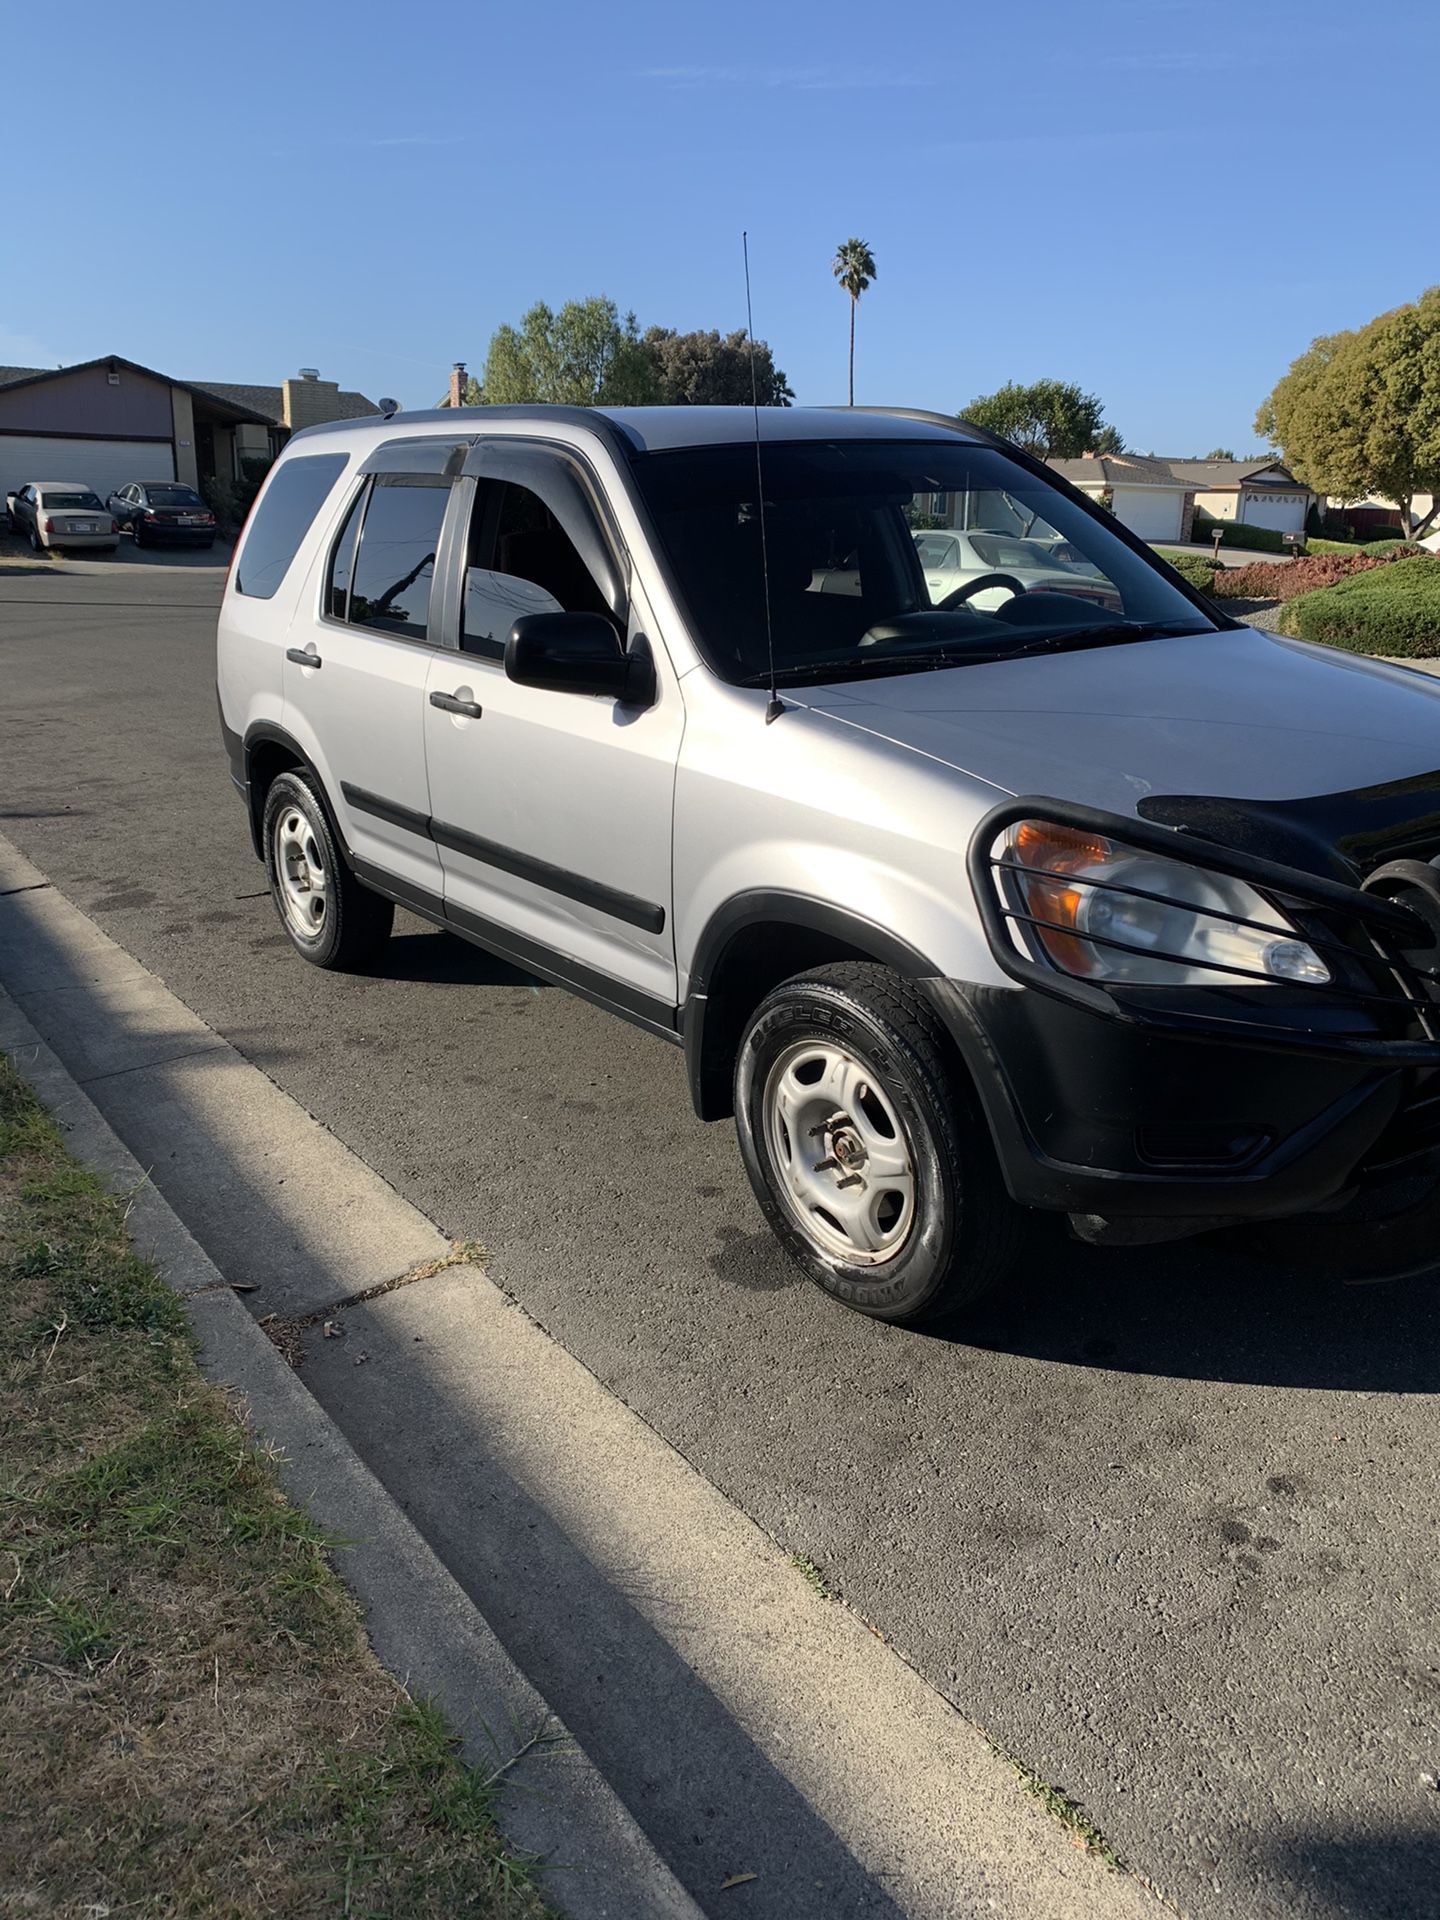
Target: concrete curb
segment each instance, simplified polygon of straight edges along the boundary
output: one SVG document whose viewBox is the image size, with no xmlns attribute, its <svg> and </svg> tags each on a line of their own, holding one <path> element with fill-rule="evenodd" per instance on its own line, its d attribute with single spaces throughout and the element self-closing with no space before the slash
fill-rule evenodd
<svg viewBox="0 0 1440 1920">
<path fill-rule="evenodd" d="M 280 1473 L 287 1490 L 319 1523 L 353 1544 L 341 1556 L 340 1571 L 362 1606 L 377 1655 L 413 1691 L 435 1697 L 459 1732 L 467 1759 L 484 1768 L 510 1763 L 500 1821 L 512 1846 L 544 1857 L 555 1869 L 544 1881 L 545 1897 L 571 1920 L 700 1920 L 700 1910 L 666 1866 L 601 1774 L 505 1652 L 480 1612 L 297 1377 L 105 1120 L 4 989 L 0 987 L 0 1046 L 66 1132 L 71 1151 L 127 1201 L 128 1225 L 136 1247 L 185 1298 L 210 1379 L 243 1395 L 254 1431 L 281 1450 Z"/>
</svg>

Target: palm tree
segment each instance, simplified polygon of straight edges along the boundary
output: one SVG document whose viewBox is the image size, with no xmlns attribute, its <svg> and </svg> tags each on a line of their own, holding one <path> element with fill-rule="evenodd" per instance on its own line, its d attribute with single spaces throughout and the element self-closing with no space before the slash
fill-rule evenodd
<svg viewBox="0 0 1440 1920">
<path fill-rule="evenodd" d="M 832 264 L 832 272 L 851 299 L 849 353 L 849 405 L 854 406 L 854 363 L 855 319 L 859 298 L 878 275 L 875 259 L 867 243 L 857 238 L 849 238 L 839 246 Z"/>
</svg>

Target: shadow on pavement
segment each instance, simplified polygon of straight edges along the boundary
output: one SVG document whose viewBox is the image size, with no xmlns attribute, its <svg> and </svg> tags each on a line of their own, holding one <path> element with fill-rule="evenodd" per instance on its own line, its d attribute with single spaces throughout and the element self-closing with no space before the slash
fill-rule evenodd
<svg viewBox="0 0 1440 1920">
<path fill-rule="evenodd" d="M 1276 1872 L 1288 1882 L 1303 1884 L 1323 1903 L 1322 1911 L 1338 1920 L 1414 1920 L 1440 1912 L 1440 1808 L 1419 1807 L 1414 1825 L 1404 1829 L 1337 1834 L 1299 1832 L 1272 1849 Z M 1430 1802 L 1440 1802 L 1434 1779 L 1407 1784 L 1408 1790 Z"/>
<path fill-rule="evenodd" d="M 1013 1281 L 947 1337 L 965 1344 L 1073 1365 L 1238 1384 L 1418 1393 L 1440 1392 L 1440 1271 L 1384 1284 L 1350 1284 L 1260 1259 L 1233 1233 L 1152 1249 L 1096 1250 L 1070 1240 L 1058 1221 L 1045 1221 Z"/>
</svg>

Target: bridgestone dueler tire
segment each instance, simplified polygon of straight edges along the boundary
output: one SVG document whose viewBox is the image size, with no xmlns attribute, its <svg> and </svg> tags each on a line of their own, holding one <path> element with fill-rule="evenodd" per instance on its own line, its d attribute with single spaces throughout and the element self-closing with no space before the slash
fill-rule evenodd
<svg viewBox="0 0 1440 1920">
<path fill-rule="evenodd" d="M 735 1067 L 734 1104 L 741 1153 L 753 1188 L 773 1230 L 794 1260 L 820 1287 L 846 1306 L 877 1319 L 913 1325 L 940 1321 L 975 1303 L 1007 1274 L 1019 1251 L 1027 1218 L 1007 1194 L 990 1139 L 970 1091 L 950 1065 L 942 1031 L 933 1010 L 915 986 L 882 965 L 848 962 L 822 966 L 781 984 L 762 1002 L 743 1037 Z M 856 1264 L 835 1256 L 802 1231 L 784 1198 L 767 1140 L 763 1109 L 767 1075 L 783 1051 L 809 1038 L 838 1040 L 862 1062 L 889 1099 L 909 1133 L 916 1183 L 915 1222 L 901 1250 L 882 1266 Z"/>
<path fill-rule="evenodd" d="M 261 839 L 273 902 L 282 925 L 296 951 L 313 965 L 332 970 L 363 971 L 374 965 L 390 935 L 394 913 L 394 904 L 361 885 L 352 875 L 339 852 L 325 809 L 310 775 L 290 770 L 277 776 L 267 791 Z M 328 882 L 325 923 L 317 939 L 298 938 L 286 914 L 274 857 L 275 824 L 279 813 L 293 807 L 304 815 L 319 847 Z"/>
</svg>

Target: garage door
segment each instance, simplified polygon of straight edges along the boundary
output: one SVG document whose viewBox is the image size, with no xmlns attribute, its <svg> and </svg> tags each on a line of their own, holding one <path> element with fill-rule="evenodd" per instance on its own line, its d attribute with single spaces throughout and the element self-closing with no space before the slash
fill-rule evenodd
<svg viewBox="0 0 1440 1920">
<path fill-rule="evenodd" d="M 1113 495 L 1113 510 L 1117 519 L 1138 536 L 1147 540 L 1177 540 L 1180 534 L 1183 496 L 1180 492 L 1153 488 L 1117 488 Z"/>
<path fill-rule="evenodd" d="M 1301 532 L 1304 527 L 1306 512 L 1306 500 L 1304 496 L 1269 494 L 1246 494 L 1242 500 L 1240 517 L 1244 523 L 1280 531 Z"/>
<path fill-rule="evenodd" d="M 171 480 L 175 478 L 172 448 L 170 442 L 136 441 L 0 434 L 0 489 L 11 490 L 25 483 L 55 479 L 89 484 L 103 500 L 120 487 L 135 480 Z"/>
</svg>

